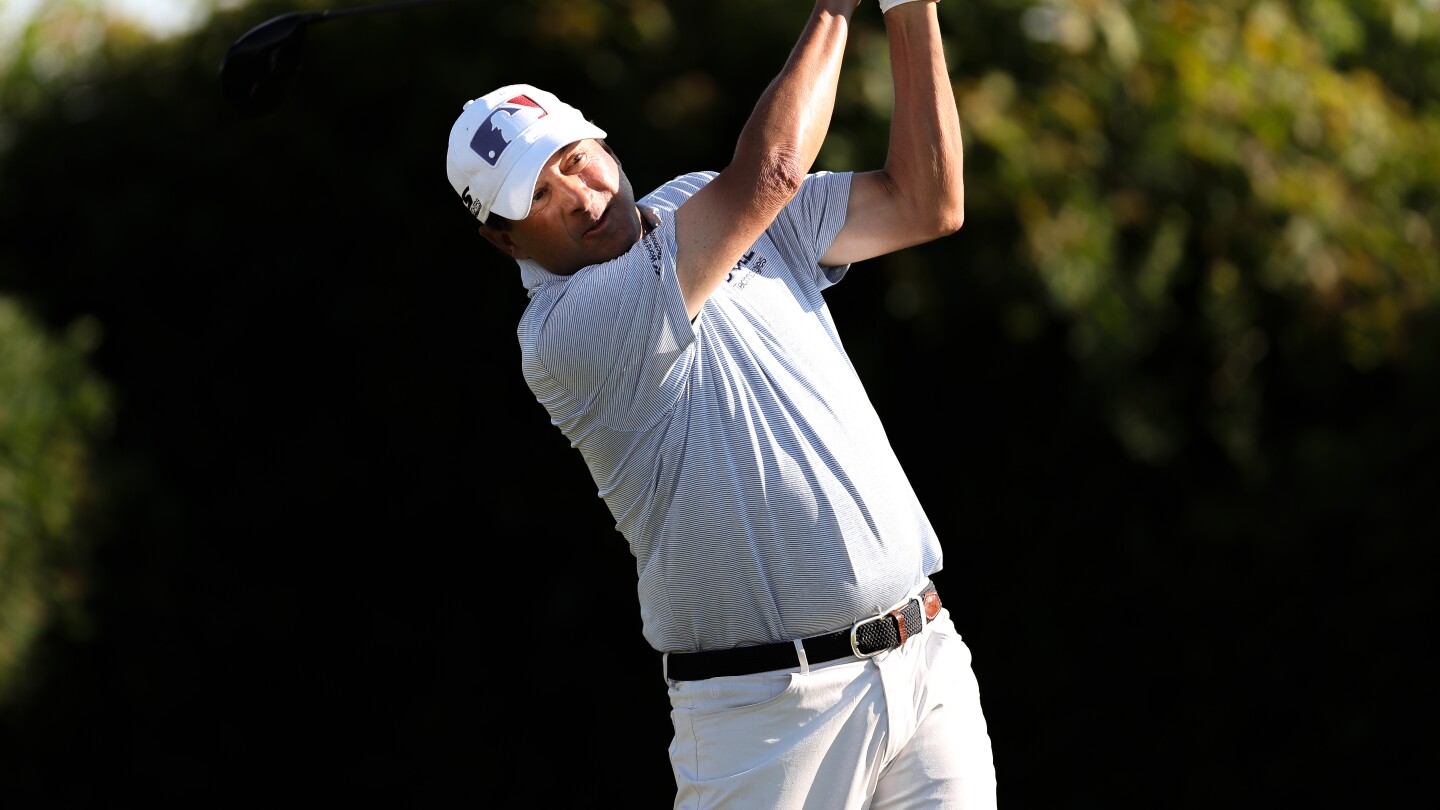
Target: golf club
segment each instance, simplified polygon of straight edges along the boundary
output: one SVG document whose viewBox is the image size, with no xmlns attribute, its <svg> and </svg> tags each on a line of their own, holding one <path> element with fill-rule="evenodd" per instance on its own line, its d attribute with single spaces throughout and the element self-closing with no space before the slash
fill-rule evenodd
<svg viewBox="0 0 1440 810">
<path fill-rule="evenodd" d="M 450 2 L 454 0 L 405 0 L 346 9 L 287 13 L 270 19 L 251 29 L 232 43 L 220 65 L 221 88 L 231 105 L 244 114 L 253 116 L 273 111 L 284 100 L 303 62 L 304 31 L 311 25 L 340 17 L 405 9 Z"/>
</svg>

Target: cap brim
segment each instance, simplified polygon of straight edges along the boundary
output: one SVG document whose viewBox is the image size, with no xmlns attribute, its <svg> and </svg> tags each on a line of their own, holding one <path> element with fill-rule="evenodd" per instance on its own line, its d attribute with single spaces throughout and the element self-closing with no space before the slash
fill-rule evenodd
<svg viewBox="0 0 1440 810">
<path fill-rule="evenodd" d="M 606 138 L 606 132 L 580 117 L 556 116 L 554 123 L 547 127 L 534 125 L 524 134 L 529 137 L 535 129 L 533 142 L 521 155 L 506 177 L 489 211 L 511 220 L 522 220 L 529 214 L 538 177 L 546 162 L 560 149 L 581 140 Z"/>
</svg>

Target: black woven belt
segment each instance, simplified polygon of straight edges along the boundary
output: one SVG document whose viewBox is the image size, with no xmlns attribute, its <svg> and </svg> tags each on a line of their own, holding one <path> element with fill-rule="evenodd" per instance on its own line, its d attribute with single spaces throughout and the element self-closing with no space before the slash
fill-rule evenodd
<svg viewBox="0 0 1440 810">
<path fill-rule="evenodd" d="M 901 645 L 906 639 L 921 632 L 938 614 L 941 604 L 933 583 L 898 608 L 859 620 L 847 628 L 802 640 L 806 663 L 813 665 L 845 657 L 868 658 Z M 669 653 L 666 659 L 666 676 L 674 680 L 700 680 L 714 677 L 741 675 L 792 668 L 802 665 L 795 643 L 786 641 L 754 646 L 686 653 Z"/>
</svg>

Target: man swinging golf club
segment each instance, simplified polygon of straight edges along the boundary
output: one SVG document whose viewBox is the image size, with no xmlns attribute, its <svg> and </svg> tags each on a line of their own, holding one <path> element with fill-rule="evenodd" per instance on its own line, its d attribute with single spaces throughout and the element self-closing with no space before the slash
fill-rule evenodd
<svg viewBox="0 0 1440 810">
<path fill-rule="evenodd" d="M 969 652 L 930 577 L 942 568 L 942 547 L 847 356 L 823 294 L 858 262 L 950 235 L 963 223 L 962 140 L 933 1 L 880 0 L 890 46 L 895 98 L 886 164 L 875 171 L 825 172 L 812 169 L 830 121 L 855 0 L 817 0 L 785 65 L 760 97 L 725 168 L 681 174 L 637 200 L 607 133 L 553 94 L 526 84 L 508 84 L 467 102 L 449 134 L 447 176 L 487 241 L 518 263 L 530 300 L 518 326 L 522 375 L 555 424 L 580 452 L 636 561 L 643 635 L 658 654 L 672 707 L 675 808 L 842 809 L 994 808 L 997 790 L 990 743 Z M 915 397 L 917 412 L 939 412 L 945 402 Z"/>
</svg>

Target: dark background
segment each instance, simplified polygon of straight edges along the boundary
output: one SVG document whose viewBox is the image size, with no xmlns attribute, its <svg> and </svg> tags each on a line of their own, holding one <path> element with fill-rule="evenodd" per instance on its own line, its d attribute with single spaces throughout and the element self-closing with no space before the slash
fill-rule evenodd
<svg viewBox="0 0 1440 810">
<path fill-rule="evenodd" d="M 279 111 L 249 119 L 224 104 L 215 70 L 226 46 L 253 24 L 294 7 L 258 2 L 178 41 L 112 51 L 26 108 L 0 183 L 1 287 L 58 334 L 83 314 L 97 317 L 105 335 L 91 362 L 114 390 L 114 428 L 94 454 L 106 495 L 93 516 L 86 631 L 50 633 L 23 698 L 0 707 L 0 804 L 35 807 L 374 800 L 408 805 L 670 803 L 669 718 L 658 656 L 641 639 L 632 561 L 584 467 L 522 383 L 514 329 L 526 299 L 514 267 L 482 242 L 444 178 L 442 142 L 463 101 L 514 80 L 555 90 L 604 126 L 638 192 L 689 169 L 720 169 L 752 103 L 780 65 L 809 4 L 667 4 L 675 35 L 646 35 L 644 3 L 460 4 L 326 22 L 308 34 L 305 71 Z M 1407 806 L 1406 796 L 1433 794 L 1437 506 L 1437 311 L 1433 298 L 1407 315 L 1410 354 L 1362 370 L 1346 360 L 1341 334 L 1316 324 L 1256 368 L 1267 394 L 1258 426 L 1266 474 L 1246 479 L 1209 431 L 1212 357 L 1198 335 L 1199 283 L 1175 289 L 1174 327 L 1128 375 L 1164 381 L 1179 449 L 1159 462 L 1137 459 L 1113 430 L 1114 388 L 1075 360 L 1067 313 L 1052 309 L 1021 250 L 1015 213 L 994 184 L 998 154 L 969 139 L 971 218 L 956 236 L 852 271 L 829 304 L 947 551 L 940 589 L 975 657 L 1005 807 Z M 1000 64 L 1035 83 L 1060 68 L 1020 49 L 1020 4 L 944 8 L 957 84 Z M 836 112 L 860 161 L 880 162 L 885 125 L 843 99 Z M 1310 316 L 1293 295 L 1262 295 L 1257 318 L 1276 329 Z M 1017 302 L 1035 303 L 1039 325 L 1018 341 L 1004 318 Z M 878 13 L 864 8 L 856 27 L 878 33 Z M 918 310 L 893 304 L 919 288 Z"/>
</svg>

